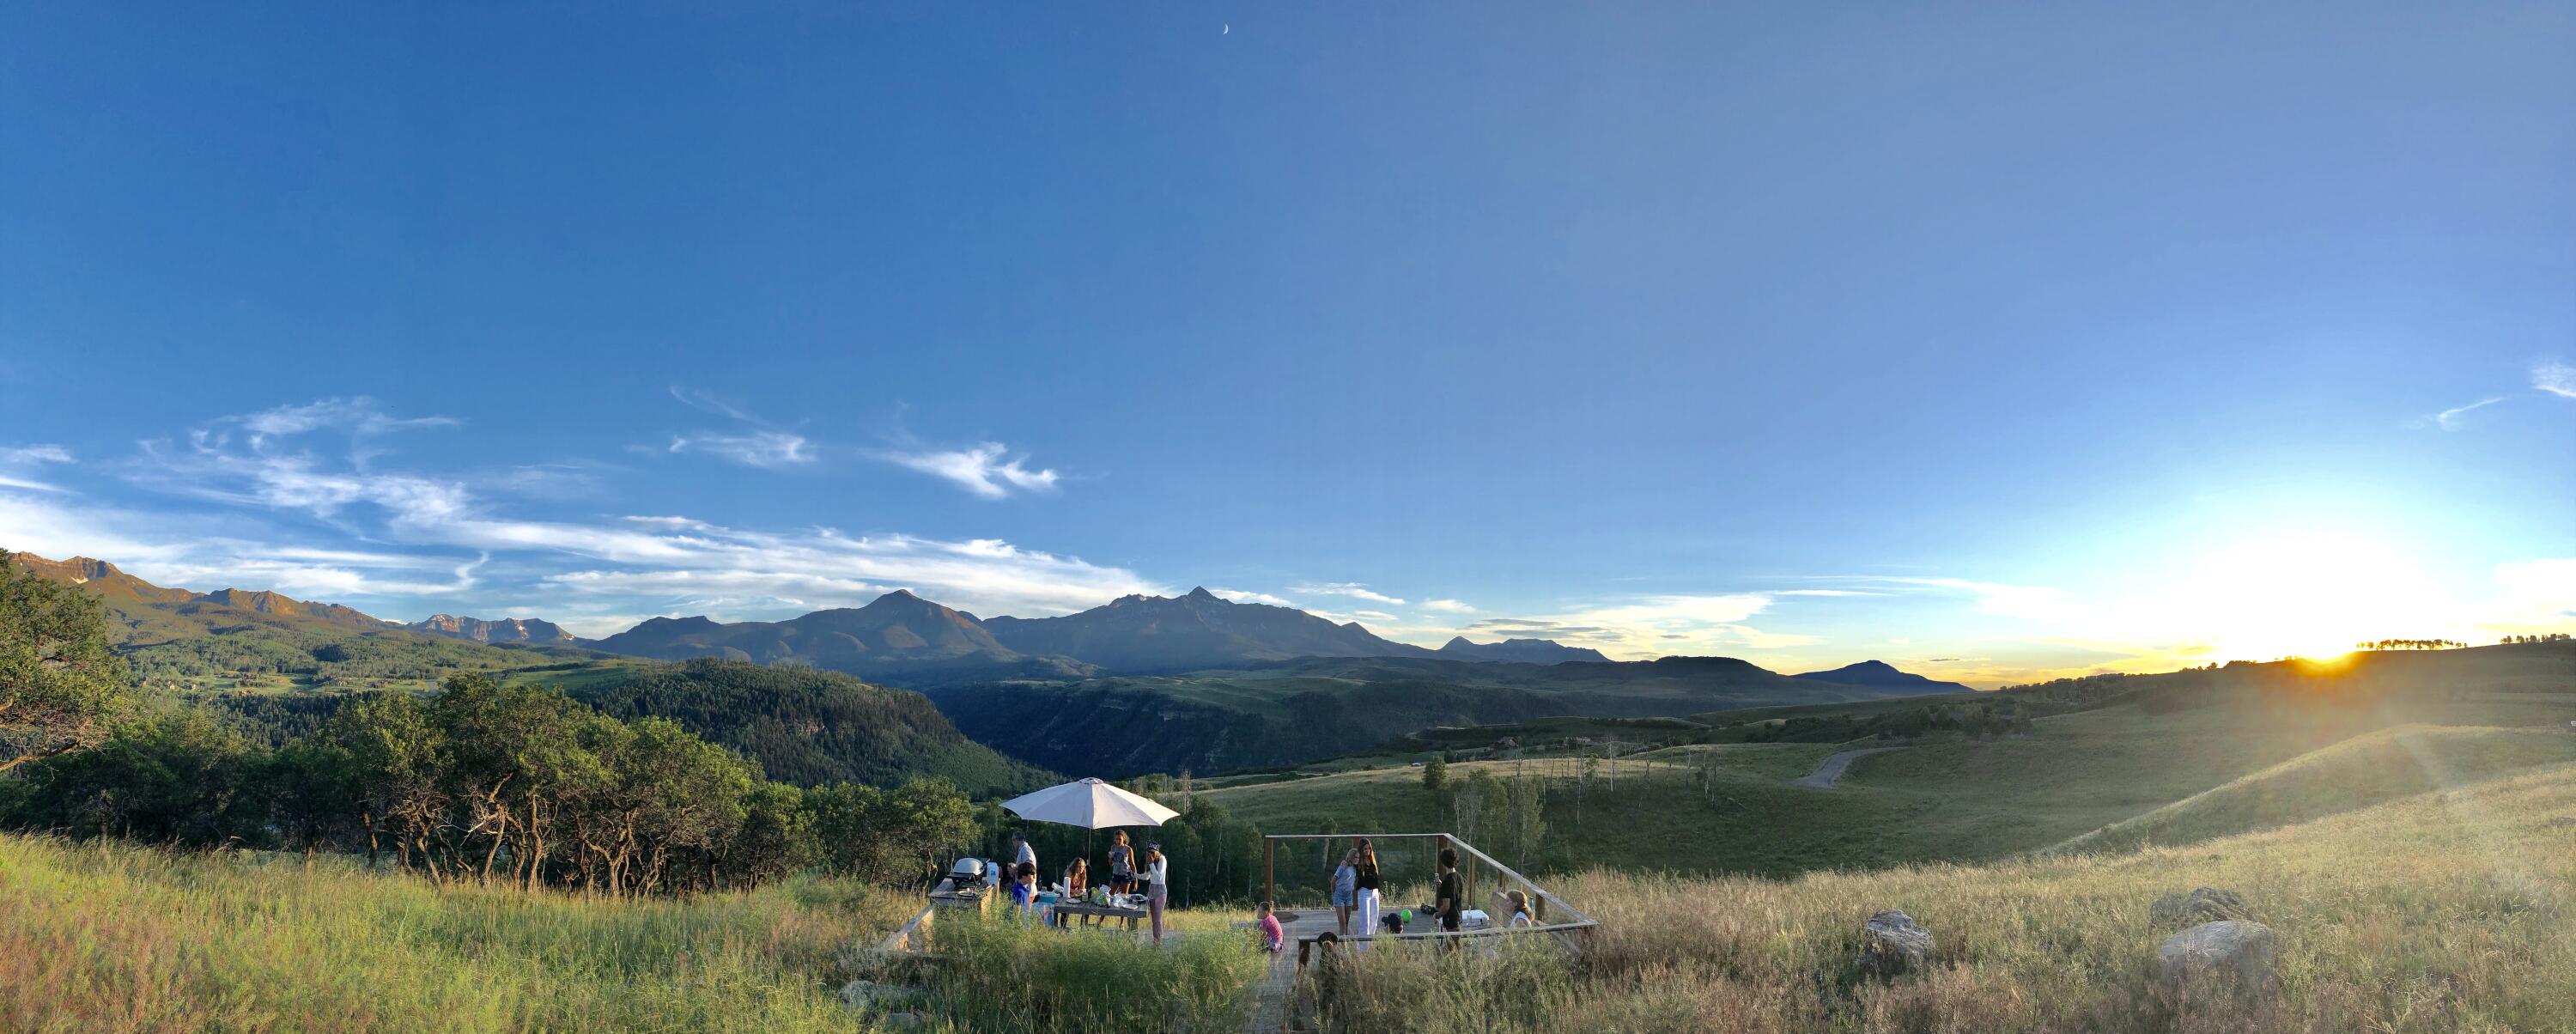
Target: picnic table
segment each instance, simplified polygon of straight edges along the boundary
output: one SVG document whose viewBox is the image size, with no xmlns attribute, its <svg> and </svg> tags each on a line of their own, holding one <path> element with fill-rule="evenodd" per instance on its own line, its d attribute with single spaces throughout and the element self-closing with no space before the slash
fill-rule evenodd
<svg viewBox="0 0 2576 1034">
<path fill-rule="evenodd" d="M 1125 928 L 1133 931 L 1139 921 L 1148 917 L 1149 913 L 1146 908 L 1094 903 L 1079 901 L 1059 901 L 1051 906 L 1053 913 L 1059 916 L 1084 916 L 1084 925 L 1096 925 L 1102 920 L 1112 918 L 1123 919 Z"/>
</svg>

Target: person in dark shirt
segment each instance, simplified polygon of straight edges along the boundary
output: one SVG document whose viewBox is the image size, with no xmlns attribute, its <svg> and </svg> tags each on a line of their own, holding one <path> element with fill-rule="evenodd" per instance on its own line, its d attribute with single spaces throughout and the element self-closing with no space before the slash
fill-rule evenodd
<svg viewBox="0 0 2576 1034">
<path fill-rule="evenodd" d="M 1360 838 L 1356 845 L 1357 859 L 1354 865 L 1355 897 L 1359 919 L 1358 927 L 1364 935 L 1357 945 L 1357 950 L 1367 951 L 1380 923 L 1382 881 L 1373 844 L 1368 838 Z"/>
<path fill-rule="evenodd" d="M 1436 900 L 1435 909 L 1440 929 L 1450 932 L 1461 930 L 1463 911 L 1463 882 L 1457 867 L 1457 854 L 1454 849 L 1444 847 L 1438 854 L 1439 872 L 1435 892 Z"/>
</svg>

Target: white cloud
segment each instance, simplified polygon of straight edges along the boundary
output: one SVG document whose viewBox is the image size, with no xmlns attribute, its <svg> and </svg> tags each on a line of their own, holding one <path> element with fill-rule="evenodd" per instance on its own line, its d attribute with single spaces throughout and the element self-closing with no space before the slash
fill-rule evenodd
<svg viewBox="0 0 2576 1034">
<path fill-rule="evenodd" d="M 527 587 L 571 591 L 625 612 L 657 607 L 666 602 L 756 606 L 789 602 L 859 603 L 895 586 L 985 613 L 1057 613 L 1086 608 L 1120 595 L 1163 591 L 1129 571 L 1024 548 L 999 539 L 944 540 L 900 534 L 851 536 L 829 528 L 766 530 L 734 528 L 680 515 L 633 515 L 589 521 L 523 519 L 454 478 L 329 459 L 289 448 L 283 431 L 239 442 L 219 429 L 193 434 L 185 446 L 150 442 L 134 475 L 142 484 L 233 507 L 310 514 L 369 542 L 512 557 L 539 553 L 580 558 L 591 563 L 540 579 Z M 158 549 L 196 573 L 220 568 L 260 573 L 329 592 L 398 595 L 459 591 L 471 582 L 467 573 L 448 583 L 393 577 L 351 562 L 246 566 L 232 553 L 173 543 Z M 28 524 L 97 527 L 56 513 Z M 325 425 L 324 421 L 264 420 L 270 428 Z M 379 426 L 409 426 L 412 422 L 381 418 Z M 110 559 L 137 555 L 138 550 L 117 548 Z M 356 421 L 332 423 L 356 433 Z M 556 558 L 542 567 L 566 567 Z"/>
<path fill-rule="evenodd" d="M 2411 420 L 2408 428 L 2440 428 L 2444 431 L 2460 431 L 2469 415 L 2498 402 L 2504 402 L 2504 394 L 2473 401 L 2468 405 L 2459 405 L 2419 420 Z"/>
<path fill-rule="evenodd" d="M 1997 615 L 2043 621 L 2070 619 L 2087 614 L 2086 608 L 2069 593 L 2056 588 L 2007 584 L 1948 577 L 1846 576 L 1840 580 L 1868 583 L 1893 588 L 1915 588 L 1966 593 L 1974 597 L 1980 610 Z"/>
<path fill-rule="evenodd" d="M 38 444 L 20 447 L 0 448 L 0 468 L 13 467 L 30 467 L 44 463 L 73 463 L 73 457 L 68 450 L 58 445 Z M 51 493 L 66 493 L 70 491 L 54 484 L 12 474 L 0 469 L 0 487 Z"/>
<path fill-rule="evenodd" d="M 1352 582 L 1312 583 L 1294 586 L 1289 591 L 1294 594 L 1307 596 L 1320 595 L 1343 596 L 1391 605 L 1404 605 L 1406 600 L 1369 590 L 1364 583 Z"/>
<path fill-rule="evenodd" d="M 1438 612 L 1463 614 L 1476 612 L 1476 608 L 1458 600 L 1452 599 L 1428 599 L 1422 605 L 1425 609 Z"/>
<path fill-rule="evenodd" d="M 1594 648 L 1618 659 L 1642 659 L 1671 655 L 1704 655 L 1790 648 L 1822 642 L 1816 636 L 1768 631 L 1745 623 L 1770 605 L 1770 595 L 1762 593 L 1726 593 L 1718 594 L 1666 594 L 1602 602 L 1554 614 L 1531 617 L 1482 619 L 1446 633 L 1429 630 L 1408 630 L 1425 638 L 1462 633 L 1476 639 L 1507 638 L 1543 638 L 1573 646 Z"/>
<path fill-rule="evenodd" d="M 2568 398 L 2576 398 L 2576 367 L 2563 362 L 2553 360 L 2537 363 L 2532 370 L 2532 385 L 2535 389 Z"/>
<path fill-rule="evenodd" d="M 11 465 L 32 465 L 38 463 L 74 463 L 74 457 L 65 447 L 52 444 L 36 444 L 19 447 L 0 448 L 0 464 Z"/>
<path fill-rule="evenodd" d="M 1007 457 L 1007 448 L 999 443 L 986 442 L 964 449 L 915 452 L 887 451 L 880 453 L 883 460 L 948 480 L 981 498 L 1002 499 L 1017 491 L 1041 492 L 1055 490 L 1061 476 L 1052 469 L 1028 470 L 1019 459 Z"/>
<path fill-rule="evenodd" d="M 1297 605 L 1284 598 L 1269 594 L 1251 591 L 1222 588 L 1210 588 L 1209 592 L 1219 598 L 1238 603 L 1254 603 L 1294 609 Z"/>
<path fill-rule="evenodd" d="M 703 433 L 685 436 L 675 434 L 666 450 L 671 453 L 688 453 L 710 455 L 732 462 L 763 469 L 781 469 L 812 464 L 817 457 L 808 440 L 801 435 L 778 431 L 760 431 L 746 434 Z"/>
<path fill-rule="evenodd" d="M 1362 610 L 1353 612 L 1354 617 L 1382 622 L 1393 622 L 1399 620 L 1396 615 L 1380 611 L 1370 610 Z"/>
<path fill-rule="evenodd" d="M 1870 597 L 1887 595 L 1884 593 L 1854 590 L 1821 589 L 1775 590 L 1767 594 L 1774 596 L 1825 597 Z"/>
<path fill-rule="evenodd" d="M 246 415 L 228 418 L 217 423 L 238 426 L 249 433 L 252 443 L 257 446 L 272 438 L 293 436 L 321 429 L 342 429 L 354 435 L 374 435 L 403 430 L 457 425 L 456 419 L 440 416 L 396 418 L 383 412 L 374 399 L 366 396 L 320 400 L 302 405 L 283 406 Z"/>
</svg>

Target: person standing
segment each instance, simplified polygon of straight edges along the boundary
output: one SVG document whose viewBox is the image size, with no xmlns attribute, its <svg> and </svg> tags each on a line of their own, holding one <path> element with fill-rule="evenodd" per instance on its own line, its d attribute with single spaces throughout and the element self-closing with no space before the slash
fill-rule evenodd
<svg viewBox="0 0 2576 1034">
<path fill-rule="evenodd" d="M 1037 868 L 1038 860 L 1032 845 L 1027 841 L 1023 832 L 1014 831 L 1011 837 L 1015 850 L 1013 861 L 1014 867 L 1024 865 L 1030 867 L 1034 872 Z"/>
<path fill-rule="evenodd" d="M 1114 832 L 1113 844 L 1108 853 L 1109 871 L 1108 889 L 1114 893 L 1133 893 L 1135 880 L 1134 853 L 1129 844 L 1128 834 L 1123 830 Z"/>
<path fill-rule="evenodd" d="M 1461 930 L 1463 915 L 1463 882 L 1458 869 L 1458 854 L 1453 848 L 1443 847 L 1438 854 L 1439 871 L 1435 891 L 1435 912 L 1439 928 L 1444 931 L 1454 933 Z M 1447 945 L 1453 948 L 1457 942 L 1448 939 Z"/>
<path fill-rule="evenodd" d="M 1337 932 L 1340 937 L 1349 937 L 1353 911 L 1356 906 L 1358 849 L 1347 850 L 1340 864 L 1333 873 L 1331 899 L 1337 918 Z"/>
<path fill-rule="evenodd" d="M 1372 841 L 1361 837 L 1355 850 L 1358 856 L 1354 871 L 1355 900 L 1362 935 L 1357 946 L 1359 950 L 1367 950 L 1378 930 L 1380 919 L 1382 881 Z"/>
<path fill-rule="evenodd" d="M 1146 892 L 1154 945 L 1160 947 L 1164 936 L 1164 917 L 1167 905 L 1169 884 L 1168 863 L 1157 842 L 1150 842 L 1146 845 L 1143 857 L 1143 876 L 1147 882 Z"/>
</svg>

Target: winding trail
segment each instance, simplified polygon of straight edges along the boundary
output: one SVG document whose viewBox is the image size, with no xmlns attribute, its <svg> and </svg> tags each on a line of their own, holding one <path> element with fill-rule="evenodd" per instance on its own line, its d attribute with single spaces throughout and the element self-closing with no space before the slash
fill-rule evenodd
<svg viewBox="0 0 2576 1034">
<path fill-rule="evenodd" d="M 1792 785 L 1821 789 L 1831 789 L 1836 787 L 1839 780 L 1853 761 L 1863 756 L 1903 749 L 1903 747 L 1875 747 L 1838 752 L 1822 760 L 1810 774 L 1794 781 Z"/>
</svg>

